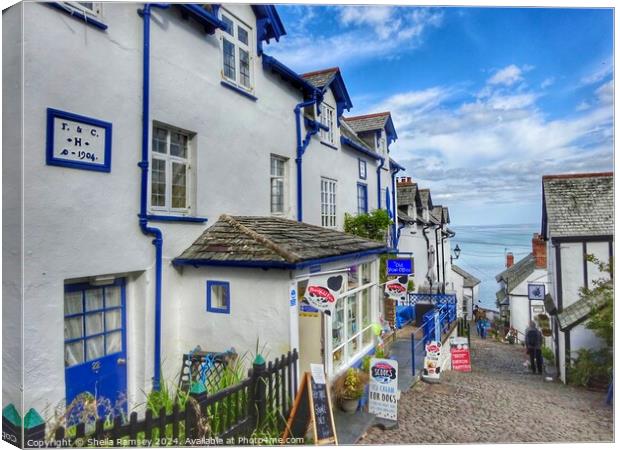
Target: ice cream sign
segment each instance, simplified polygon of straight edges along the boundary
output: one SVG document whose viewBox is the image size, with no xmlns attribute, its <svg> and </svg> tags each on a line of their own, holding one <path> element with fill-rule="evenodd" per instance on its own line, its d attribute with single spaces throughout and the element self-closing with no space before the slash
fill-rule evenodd
<svg viewBox="0 0 620 450">
<path fill-rule="evenodd" d="M 404 275 L 389 281 L 385 284 L 385 293 L 390 299 L 398 301 L 405 301 L 407 297 L 407 290 L 408 276 Z"/>
<path fill-rule="evenodd" d="M 400 393 L 398 389 L 398 363 L 396 360 L 372 358 L 370 362 L 369 404 L 369 412 L 379 417 L 392 420 L 397 420 L 397 412 Z"/>
<path fill-rule="evenodd" d="M 53 165 L 79 169 L 110 172 L 111 168 L 111 152 L 112 124 L 108 122 L 54 109 L 47 108 L 47 138 L 46 161 L 48 165 Z"/>
<path fill-rule="evenodd" d="M 327 277 L 318 277 L 311 279 L 304 296 L 303 302 L 328 315 L 331 315 L 334 309 L 339 294 L 342 290 L 344 286 L 344 276 L 340 274 Z"/>
</svg>

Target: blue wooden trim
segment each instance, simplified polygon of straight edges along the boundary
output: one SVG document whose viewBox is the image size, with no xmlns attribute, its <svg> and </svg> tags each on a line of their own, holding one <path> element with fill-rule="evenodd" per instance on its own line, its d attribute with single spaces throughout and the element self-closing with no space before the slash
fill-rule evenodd
<svg viewBox="0 0 620 450">
<path fill-rule="evenodd" d="M 290 263 L 282 261 L 264 261 L 250 260 L 246 261 L 234 260 L 213 260 L 195 259 L 175 258 L 172 265 L 187 265 L 196 267 L 205 266 L 230 267 L 249 268 L 276 269 L 284 269 L 291 270 L 302 269 L 317 264 L 321 264 L 338 261 L 346 259 L 357 259 L 366 256 L 388 252 L 388 247 L 381 247 L 352 253 L 322 258 L 308 260 L 297 263 Z"/>
<path fill-rule="evenodd" d="M 217 13 L 215 16 L 201 6 L 196 4 L 179 4 L 178 6 L 182 9 L 185 14 L 191 15 L 194 19 L 205 27 L 205 31 L 209 34 L 213 34 L 217 28 L 226 30 L 227 26 L 225 22 L 221 21 L 217 16 Z"/>
<path fill-rule="evenodd" d="M 221 85 L 241 95 L 254 101 L 258 101 L 258 98 L 247 91 L 244 90 L 227 81 L 223 80 L 221 80 Z"/>
<path fill-rule="evenodd" d="M 359 211 L 359 187 L 362 187 L 364 192 L 364 200 L 363 211 L 364 213 L 368 213 L 368 191 L 367 184 L 359 182 L 357 183 L 358 191 L 358 213 Z"/>
<path fill-rule="evenodd" d="M 318 94 L 319 90 L 302 78 L 294 71 L 273 57 L 263 53 L 262 56 L 262 61 L 263 67 L 277 73 L 285 80 L 289 81 L 293 86 L 302 90 L 305 94 L 309 95 Z"/>
<path fill-rule="evenodd" d="M 363 159 L 359 158 L 358 159 L 358 174 L 360 179 L 365 180 L 367 179 L 368 173 L 367 161 Z M 364 168 L 364 176 L 362 176 L 362 165 Z"/>
<path fill-rule="evenodd" d="M 231 305 L 230 302 L 230 283 L 223 281 L 207 280 L 206 284 L 207 296 L 207 306 L 206 308 L 208 312 L 218 313 L 225 314 L 230 314 Z M 220 308 L 212 306 L 211 297 L 211 288 L 216 286 L 220 286 L 224 287 L 226 292 L 225 301 L 226 305 L 224 308 Z"/>
<path fill-rule="evenodd" d="M 79 316 L 83 316 L 87 314 L 91 314 L 105 312 L 121 309 L 121 306 L 115 306 L 107 308 L 93 310 L 85 311 L 81 313 L 76 313 L 64 315 L 65 319 L 78 317 Z"/>
<path fill-rule="evenodd" d="M 103 172 L 111 172 L 111 159 L 112 123 L 104 121 L 52 108 L 47 108 L 46 155 L 46 164 L 65 167 Z M 54 156 L 54 118 L 59 118 L 88 124 L 99 127 L 104 128 L 106 133 L 104 147 L 104 156 L 105 160 L 104 164 L 97 164 L 80 161 L 70 161 L 60 158 Z"/>
<path fill-rule="evenodd" d="M 153 215 L 147 215 L 146 219 L 150 221 L 169 222 L 176 222 L 197 223 L 205 223 L 209 220 L 204 217 L 182 216 Z"/>
<path fill-rule="evenodd" d="M 339 148 L 331 144 L 324 141 L 320 141 L 320 145 L 321 144 L 329 148 L 336 150 Z"/>
<path fill-rule="evenodd" d="M 362 147 L 344 136 L 341 136 L 341 143 L 346 145 L 353 149 L 370 157 L 376 160 L 383 160 L 385 159 L 381 156 Z"/>
<path fill-rule="evenodd" d="M 79 20 L 95 27 L 101 30 L 105 30 L 109 27 L 106 24 L 88 15 L 69 5 L 64 5 L 59 2 L 52 2 L 47 4 L 48 5 L 62 11 L 71 16 Z"/>
</svg>

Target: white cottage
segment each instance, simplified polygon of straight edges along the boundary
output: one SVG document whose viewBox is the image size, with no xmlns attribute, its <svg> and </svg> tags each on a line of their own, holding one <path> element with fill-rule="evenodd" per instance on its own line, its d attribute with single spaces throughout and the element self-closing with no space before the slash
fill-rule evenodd
<svg viewBox="0 0 620 450">
<path fill-rule="evenodd" d="M 551 297 L 546 304 L 547 310 L 555 316 L 553 322 L 553 336 L 557 368 L 562 381 L 566 382 L 566 367 L 580 348 L 598 349 L 602 344 L 592 331 L 584 327 L 592 307 L 580 298 L 579 291 L 583 286 L 591 288 L 594 280 L 610 277 L 610 273 L 601 273 L 596 265 L 585 258 L 590 254 L 603 263 L 609 263 L 613 255 L 614 231 L 613 173 L 596 173 L 553 175 L 543 176 L 542 183 L 543 209 L 541 234 L 547 242 L 547 251 L 549 256 L 548 274 L 551 285 L 550 293 Z"/>
<path fill-rule="evenodd" d="M 496 294 L 498 305 L 506 304 L 504 319 L 508 326 L 517 330 L 519 340 L 524 342 L 526 330 L 529 326 L 530 321 L 540 322 L 541 328 L 548 329 L 549 319 L 538 320 L 540 315 L 547 315 L 544 305 L 544 298 L 550 289 L 550 282 L 548 278 L 546 244 L 540 234 L 534 233 L 532 240 L 532 252 L 514 264 L 513 253 L 507 253 L 506 264 L 506 269 L 496 276 L 496 280 L 500 285 L 500 289 Z"/>
<path fill-rule="evenodd" d="M 452 273 L 451 290 L 455 292 L 457 296 L 457 300 L 458 304 L 457 309 L 457 317 L 462 317 L 468 320 L 472 320 L 474 306 L 479 304 L 479 291 L 481 280 L 480 280 L 454 263 L 451 267 Z"/>
<path fill-rule="evenodd" d="M 340 310 L 348 322 L 339 342 L 329 341 L 321 351 L 333 374 L 368 350 L 362 324 L 376 319 L 379 308 L 371 288 L 376 283 L 378 246 L 326 255 L 309 255 L 280 268 L 218 266 L 214 264 L 185 264 L 180 256 L 226 217 L 260 217 L 294 229 L 295 219 L 328 228 L 339 236 L 344 213 L 387 206 L 369 191 L 387 186 L 391 163 L 384 153 L 396 135 L 387 120 L 375 135 L 385 140 L 361 151 L 353 145 L 357 131 L 347 140 L 339 135 L 342 111 L 352 106 L 339 73 L 321 89 L 264 52 L 263 43 L 279 39 L 286 31 L 273 5 L 130 4 L 61 2 L 44 4 L 31 2 L 14 5 L 3 13 L 3 106 L 10 114 L 3 115 L 3 147 L 17 150 L 3 153 L 3 201 L 5 219 L 3 237 L 3 406 L 13 403 L 21 413 L 33 407 L 42 413 L 86 390 L 132 407 L 143 402 L 143 393 L 177 379 L 182 355 L 200 344 L 205 351 L 252 350 L 258 337 L 272 357 L 308 341 L 295 332 L 291 313 L 292 291 L 310 273 L 337 270 L 351 274 Z M 315 356 L 321 349 L 315 327 L 311 331 Z M 299 247 L 305 246 L 303 228 L 297 238 Z M 359 188 L 366 183 L 366 197 Z"/>
</svg>

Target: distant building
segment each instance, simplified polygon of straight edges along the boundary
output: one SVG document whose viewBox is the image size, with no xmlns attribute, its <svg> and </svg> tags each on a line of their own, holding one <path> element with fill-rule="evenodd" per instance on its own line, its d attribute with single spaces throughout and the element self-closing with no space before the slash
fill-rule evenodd
<svg viewBox="0 0 620 450">
<path fill-rule="evenodd" d="M 614 227 L 613 172 L 543 176 L 542 182 L 543 212 L 541 233 L 547 244 L 549 259 L 548 269 L 551 295 L 546 304 L 547 310 L 555 316 L 553 322 L 553 337 L 557 368 L 562 381 L 566 382 L 566 367 L 580 348 L 599 348 L 602 342 L 584 325 L 591 311 L 591 307 L 580 299 L 580 288 L 585 287 L 592 287 L 595 280 L 611 276 L 606 273 L 601 273 L 596 265 L 585 258 L 590 254 L 602 262 L 608 263 L 613 255 Z"/>
<path fill-rule="evenodd" d="M 474 305 L 477 305 L 480 300 L 479 297 L 479 288 L 481 281 L 455 264 L 451 265 L 452 274 L 451 289 L 457 294 L 457 316 L 466 318 L 468 320 L 472 320 Z"/>
<path fill-rule="evenodd" d="M 497 301 L 500 308 L 500 314 L 507 327 L 511 327 L 517 330 L 519 340 L 523 341 L 525 332 L 532 320 L 538 323 L 540 327 L 546 330 L 545 334 L 550 334 L 549 319 L 540 316 L 546 314 L 544 306 L 544 297 L 549 288 L 549 282 L 547 272 L 547 265 L 546 244 L 540 235 L 536 233 L 532 239 L 532 252 L 514 264 L 514 257 L 512 253 L 506 254 L 506 269 L 496 276 L 496 280 L 500 285 L 500 289 L 496 294 Z"/>
</svg>

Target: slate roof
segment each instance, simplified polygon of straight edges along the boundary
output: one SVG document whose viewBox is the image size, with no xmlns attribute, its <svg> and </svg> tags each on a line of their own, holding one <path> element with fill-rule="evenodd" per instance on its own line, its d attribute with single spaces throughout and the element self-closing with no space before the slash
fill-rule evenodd
<svg viewBox="0 0 620 450">
<path fill-rule="evenodd" d="M 340 123 L 340 127 L 341 135 L 349 139 L 358 145 L 369 151 L 370 152 L 377 153 L 367 145 L 366 142 L 359 138 L 358 136 L 345 121 L 341 120 Z"/>
<path fill-rule="evenodd" d="M 430 212 L 430 214 L 431 220 L 435 220 L 437 224 L 442 224 L 443 222 L 442 218 L 443 210 L 443 209 L 441 205 L 436 205 L 438 206 L 434 206 Z"/>
<path fill-rule="evenodd" d="M 331 257 L 339 257 L 366 251 L 376 253 L 385 250 L 385 243 L 368 240 L 349 234 L 287 219 L 273 217 L 231 216 L 223 214 L 214 225 L 205 230 L 195 242 L 173 261 L 178 265 L 197 265 L 248 266 L 288 268 L 304 267 L 304 262 Z"/>
<path fill-rule="evenodd" d="M 345 118 L 347 122 L 356 133 L 367 131 L 371 131 L 384 129 L 387 121 L 390 117 L 390 112 L 382 112 L 381 113 L 377 113 L 360 116 L 349 117 Z"/>
<path fill-rule="evenodd" d="M 604 296 L 600 296 L 595 299 L 583 298 L 564 308 L 563 311 L 557 314 L 560 328 L 563 331 L 570 328 L 579 323 L 589 316 L 593 309 L 600 308 L 604 302 Z"/>
<path fill-rule="evenodd" d="M 339 67 L 334 67 L 332 68 L 324 69 L 307 73 L 301 75 L 301 77 L 317 88 L 322 88 L 330 83 L 339 71 Z"/>
<path fill-rule="evenodd" d="M 496 293 L 496 299 L 498 303 L 499 304 L 500 304 L 506 299 L 507 295 L 506 289 L 503 287 L 498 291 Z"/>
<path fill-rule="evenodd" d="M 432 205 L 431 195 L 430 194 L 430 190 L 428 189 L 419 189 L 420 198 L 422 206 L 425 209 L 429 209 L 429 206 Z"/>
<path fill-rule="evenodd" d="M 407 214 L 399 210 L 398 211 L 398 218 L 399 222 L 408 223 L 412 224 L 416 222 L 416 220 Z"/>
<path fill-rule="evenodd" d="M 416 205 L 416 196 L 418 189 L 417 183 L 413 183 L 408 185 L 397 185 L 397 198 L 399 206 L 404 205 Z"/>
<path fill-rule="evenodd" d="M 507 286 L 507 292 L 509 293 L 522 282 L 526 280 L 528 276 L 534 272 L 535 268 L 535 263 L 536 261 L 534 255 L 531 253 L 526 256 L 511 266 L 512 267 L 506 269 L 495 277 L 497 282 L 504 281 Z"/>
<path fill-rule="evenodd" d="M 442 211 L 443 217 L 445 223 L 450 223 L 449 208 L 444 206 Z"/>
<path fill-rule="evenodd" d="M 481 280 L 480 280 L 471 274 L 454 264 L 452 264 L 452 270 L 458 274 L 464 279 L 464 283 L 463 286 L 466 287 L 473 287 L 479 284 L 480 284 Z"/>
<path fill-rule="evenodd" d="M 606 173 L 597 173 L 554 175 L 543 176 L 543 207 L 542 234 L 546 239 L 556 237 L 614 235 L 613 172 Z M 549 228 L 549 236 L 547 236 L 547 224 Z"/>
</svg>

